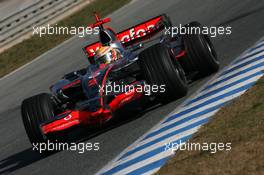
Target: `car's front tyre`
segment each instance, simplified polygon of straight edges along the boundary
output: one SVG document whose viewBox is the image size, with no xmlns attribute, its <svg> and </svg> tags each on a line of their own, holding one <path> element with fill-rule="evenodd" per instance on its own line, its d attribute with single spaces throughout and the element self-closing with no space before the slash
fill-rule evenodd
<svg viewBox="0 0 264 175">
<path fill-rule="evenodd" d="M 27 134 L 31 143 L 34 144 L 39 143 L 43 143 L 47 141 L 47 137 L 42 133 L 40 126 L 40 124 L 54 117 L 54 109 L 50 94 L 43 93 L 38 95 L 37 95 L 24 100 L 22 103 L 21 110 L 23 123 Z"/>
<path fill-rule="evenodd" d="M 178 63 L 170 56 L 168 48 L 163 44 L 159 43 L 148 48 L 139 54 L 139 65 L 141 69 L 143 77 L 144 77 L 148 84 L 152 85 L 165 86 L 165 92 L 159 92 L 155 94 L 159 101 L 165 103 L 175 100 L 184 96 L 187 94 L 188 88 L 186 78 L 184 73 L 182 69 Z"/>
</svg>

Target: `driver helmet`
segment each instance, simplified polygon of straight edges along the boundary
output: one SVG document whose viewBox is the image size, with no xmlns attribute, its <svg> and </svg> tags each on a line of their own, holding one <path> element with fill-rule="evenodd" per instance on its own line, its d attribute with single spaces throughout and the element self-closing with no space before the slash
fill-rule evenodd
<svg viewBox="0 0 264 175">
<path fill-rule="evenodd" d="M 95 62 L 101 64 L 109 64 L 121 58 L 122 56 L 119 50 L 111 47 L 112 46 L 102 46 L 96 51 L 95 56 Z"/>
</svg>

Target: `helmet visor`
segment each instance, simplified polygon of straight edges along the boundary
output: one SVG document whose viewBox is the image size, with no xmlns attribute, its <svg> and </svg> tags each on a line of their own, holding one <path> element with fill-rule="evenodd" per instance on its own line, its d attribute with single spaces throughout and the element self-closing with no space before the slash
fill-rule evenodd
<svg viewBox="0 0 264 175">
<path fill-rule="evenodd" d="M 96 62 L 100 64 L 108 64 L 112 62 L 113 58 L 112 59 L 112 54 L 113 53 L 109 52 L 104 55 L 96 59 Z"/>
</svg>

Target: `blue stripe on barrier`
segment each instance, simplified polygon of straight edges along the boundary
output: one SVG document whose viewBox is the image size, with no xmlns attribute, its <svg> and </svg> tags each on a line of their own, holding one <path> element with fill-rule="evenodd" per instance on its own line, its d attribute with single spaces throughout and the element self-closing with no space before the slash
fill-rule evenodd
<svg viewBox="0 0 264 175">
<path fill-rule="evenodd" d="M 202 111 L 185 118 L 181 120 L 166 126 L 161 128 L 157 130 L 152 132 L 145 137 L 141 140 L 145 140 L 149 138 L 159 134 L 172 128 L 178 125 L 188 121 L 196 118 L 202 115 L 204 115 L 218 109 L 219 108 L 225 104 L 223 103 L 220 104 L 215 106 Z M 177 118 L 176 116 L 175 118 Z"/>
<path fill-rule="evenodd" d="M 243 82 L 248 80 L 256 76 L 258 76 L 264 73 L 261 72 L 263 71 L 258 71 L 260 72 L 257 72 L 253 74 L 246 77 L 240 79 L 236 81 L 226 85 L 214 90 L 210 91 L 207 93 L 203 95 L 193 99 L 194 100 L 189 101 L 186 106 L 198 101 L 206 98 L 211 96 L 224 90 L 231 87 Z"/>
<path fill-rule="evenodd" d="M 159 167 L 163 166 L 171 156 L 169 156 L 164 158 L 163 158 L 159 160 L 153 162 L 140 168 L 128 173 L 128 174 L 125 175 L 138 175 L 143 174 L 149 171 Z"/>
<path fill-rule="evenodd" d="M 180 116 L 177 115 L 181 115 L 186 114 L 195 110 L 204 106 L 208 105 L 221 99 L 234 94 L 241 91 L 245 90 L 251 87 L 254 83 L 250 83 L 246 85 L 231 91 L 219 96 L 215 97 L 204 102 L 193 107 L 183 111 L 177 114 L 167 118 L 168 119 L 163 122 L 164 123 L 166 123 Z"/>
<path fill-rule="evenodd" d="M 260 41 L 258 45 L 250 49 L 249 48 L 249 52 L 250 52 L 259 48 L 263 46 L 264 46 L 264 45 L 263 41 Z"/>
<path fill-rule="evenodd" d="M 210 119 L 208 118 L 206 118 L 184 127 L 175 131 L 173 131 L 165 135 L 154 140 L 149 142 L 134 149 L 128 152 L 119 159 L 120 160 L 128 156 L 144 149 L 161 141 L 178 134 L 189 130 L 197 126 L 201 125 L 205 123 Z M 180 124 L 180 123 L 184 123 L 183 121 L 179 121 L 179 122 L 174 123 L 172 128 Z M 196 117 L 192 116 L 185 121 L 185 122 L 190 120 Z M 198 118 L 198 115 L 197 116 Z"/>
<path fill-rule="evenodd" d="M 166 126 L 149 134 L 144 138 L 141 140 L 145 140 L 149 138 L 157 135 L 162 133 L 179 125 L 184 123 L 201 116 L 216 110 L 224 105 L 226 102 L 220 104 L 202 111 L 195 114 L 189 116 L 176 122 Z M 152 141 L 147 143 L 129 151 L 125 154 L 118 160 L 120 160 L 130 155 L 154 144 L 171 136 L 171 133 Z M 236 89 L 220 96 L 217 98 L 224 98 L 231 95 L 238 93 L 252 86 L 254 83 L 250 83 L 242 87 Z M 191 126 L 199 126 L 196 124 L 200 122 L 200 121 L 182 128 L 172 132 L 175 135 L 190 129 Z"/>
<path fill-rule="evenodd" d="M 261 53 L 262 52 L 264 52 L 264 49 L 261 50 L 253 53 L 249 53 L 259 48 L 264 46 L 264 43 L 260 44 L 262 45 L 256 46 L 254 49 L 253 47 L 251 51 L 251 48 L 248 53 L 250 54 L 246 56 L 240 58 L 234 62 L 232 63 L 235 64 L 248 58 Z"/>
<path fill-rule="evenodd" d="M 221 76 L 229 73 L 243 67 L 255 62 L 260 60 L 264 58 L 264 55 L 262 55 L 260 56 L 255 58 L 244 63 L 238 65 L 230 69 L 228 69 L 219 75 Z"/>
<path fill-rule="evenodd" d="M 202 91 L 205 91 L 219 84 L 229 80 L 233 78 L 246 73 L 253 70 L 258 68 L 262 66 L 264 66 L 264 62 L 261 62 L 261 63 L 248 68 L 241 71 L 235 74 L 229 76 L 225 78 L 215 82 L 205 87 Z"/>
<path fill-rule="evenodd" d="M 164 144 L 163 146 L 161 146 L 151 151 L 141 155 L 140 156 L 136 158 L 119 165 L 116 166 L 109 170 L 102 174 L 105 175 L 110 175 L 115 173 L 132 165 L 141 161 L 145 160 L 154 156 L 164 151 L 165 151 L 166 147 Z M 190 135 L 187 136 L 182 138 L 174 142 L 179 144 L 185 142 L 187 140 L 192 136 Z"/>
</svg>

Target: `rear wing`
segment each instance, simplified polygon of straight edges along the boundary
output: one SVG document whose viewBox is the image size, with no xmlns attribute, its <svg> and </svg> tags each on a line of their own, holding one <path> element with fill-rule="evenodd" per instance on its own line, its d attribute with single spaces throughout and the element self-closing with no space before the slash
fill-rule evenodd
<svg viewBox="0 0 264 175">
<path fill-rule="evenodd" d="M 149 38 L 153 36 L 153 34 L 155 34 L 162 30 L 164 27 L 163 23 L 162 22 L 162 15 L 158 16 L 149 20 L 134 26 L 127 29 L 118 33 L 117 36 L 118 40 L 122 42 L 125 46 L 128 46 L 143 40 L 147 38 Z"/>
<path fill-rule="evenodd" d="M 136 25 L 127 29 L 124 30 L 116 34 L 117 39 L 122 42 L 122 44 L 126 47 L 134 44 L 144 40 L 149 39 L 161 31 L 165 28 L 168 17 L 164 14 L 163 14 Z M 86 54 L 88 58 L 90 62 L 91 60 L 95 54 L 96 50 L 101 46 L 101 42 L 95 42 L 84 47 L 83 49 Z"/>
</svg>

